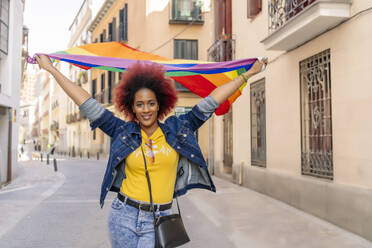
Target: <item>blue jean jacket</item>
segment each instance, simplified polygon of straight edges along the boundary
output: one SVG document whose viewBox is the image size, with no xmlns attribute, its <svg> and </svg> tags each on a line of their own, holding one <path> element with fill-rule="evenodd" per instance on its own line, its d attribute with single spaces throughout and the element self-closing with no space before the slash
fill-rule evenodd
<svg viewBox="0 0 372 248">
<path fill-rule="evenodd" d="M 196 188 L 201 188 L 211 190 L 215 193 L 216 189 L 210 175 L 200 148 L 198 144 L 194 132 L 214 113 L 209 110 L 205 111 L 205 100 L 194 106 L 191 111 L 178 117 L 172 116 L 166 119 L 164 123 L 158 123 L 164 134 L 169 145 L 179 153 L 179 158 L 174 193 L 174 197 L 185 194 L 189 189 Z M 114 114 L 106 109 L 104 109 L 97 119 L 90 122 L 92 130 L 98 127 L 111 138 L 109 158 L 106 170 L 101 187 L 100 202 L 102 208 L 108 191 L 119 192 L 122 184 L 122 180 L 126 178 L 125 171 L 125 158 L 139 147 L 142 141 L 140 126 L 135 122 L 127 122 L 114 116 Z M 85 114 L 87 108 L 82 105 L 81 111 Z"/>
</svg>

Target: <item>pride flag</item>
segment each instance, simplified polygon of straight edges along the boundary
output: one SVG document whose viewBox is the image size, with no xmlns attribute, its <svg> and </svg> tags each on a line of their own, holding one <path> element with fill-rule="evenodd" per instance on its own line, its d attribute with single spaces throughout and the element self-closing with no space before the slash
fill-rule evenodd
<svg viewBox="0 0 372 248">
<path fill-rule="evenodd" d="M 190 60 L 170 59 L 149 53 L 140 51 L 119 42 L 105 42 L 103 43 L 93 43 L 71 48 L 65 51 L 49 54 L 44 54 L 51 58 L 67 62 L 86 70 L 92 68 L 110 71 L 117 71 L 121 72 L 125 70 L 132 64 L 139 60 L 145 63 L 151 63 L 155 62 L 163 65 L 166 70 L 166 75 L 170 77 L 201 97 L 206 97 L 217 87 L 229 82 L 239 75 L 249 70 L 257 58 L 244 59 L 232 61 L 218 62 L 213 62 Z M 218 116 L 228 112 L 232 103 L 240 96 L 242 91 L 246 84 L 244 84 L 215 111 Z M 28 57 L 28 63 L 37 63 L 34 58 Z"/>
</svg>

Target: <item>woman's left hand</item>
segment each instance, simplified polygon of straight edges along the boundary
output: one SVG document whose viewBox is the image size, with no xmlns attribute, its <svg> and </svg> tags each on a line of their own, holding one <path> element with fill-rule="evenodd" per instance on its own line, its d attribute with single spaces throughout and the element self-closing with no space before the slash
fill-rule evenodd
<svg viewBox="0 0 372 248">
<path fill-rule="evenodd" d="M 264 69 L 266 69 L 268 62 L 268 58 L 266 57 L 261 60 L 261 62 L 258 58 L 255 62 L 251 68 L 251 69 L 246 72 L 245 73 L 246 76 L 252 76 L 260 72 L 262 72 L 261 71 L 264 65 Z"/>
</svg>

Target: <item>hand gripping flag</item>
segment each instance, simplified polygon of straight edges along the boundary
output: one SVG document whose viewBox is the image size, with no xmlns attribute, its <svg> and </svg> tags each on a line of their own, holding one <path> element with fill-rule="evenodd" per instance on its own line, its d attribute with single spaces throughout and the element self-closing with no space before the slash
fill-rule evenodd
<svg viewBox="0 0 372 248">
<path fill-rule="evenodd" d="M 45 55 L 53 59 L 64 61 L 86 70 L 93 68 L 111 71 L 125 71 L 129 66 L 137 61 L 142 61 L 145 63 L 158 63 L 163 65 L 166 71 L 166 75 L 178 82 L 196 94 L 204 98 L 210 94 L 215 88 L 229 82 L 239 75 L 249 70 L 257 59 L 257 58 L 242 59 L 233 61 L 215 62 L 198 61 L 194 60 L 168 59 L 157 55 L 137 50 L 119 42 L 106 42 L 102 43 L 93 43 L 68 49 L 68 50 Z M 243 89 L 246 85 L 246 82 L 216 110 L 216 115 L 222 115 L 228 112 L 232 103 L 240 96 Z M 28 57 L 27 61 L 34 64 L 37 62 L 34 58 Z"/>
</svg>

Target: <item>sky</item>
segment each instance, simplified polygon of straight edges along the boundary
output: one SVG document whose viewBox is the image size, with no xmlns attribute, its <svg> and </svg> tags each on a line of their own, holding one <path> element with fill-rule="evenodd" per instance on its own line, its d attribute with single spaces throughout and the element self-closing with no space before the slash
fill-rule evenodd
<svg viewBox="0 0 372 248">
<path fill-rule="evenodd" d="M 33 56 L 36 52 L 49 53 L 68 49 L 67 47 L 70 35 L 68 30 L 79 10 L 84 0 L 25 0 L 24 23 L 29 29 L 29 48 L 28 48 L 30 56 Z"/>
</svg>

